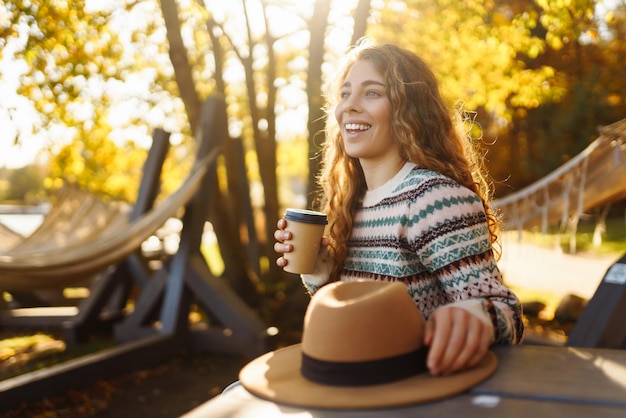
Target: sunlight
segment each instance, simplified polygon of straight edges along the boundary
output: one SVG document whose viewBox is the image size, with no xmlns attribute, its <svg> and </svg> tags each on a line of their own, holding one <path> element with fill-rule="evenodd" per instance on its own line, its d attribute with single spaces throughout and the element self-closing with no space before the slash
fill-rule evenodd
<svg viewBox="0 0 626 418">
<path fill-rule="evenodd" d="M 617 385 L 625 389 L 626 389 L 626 365 L 614 361 L 600 356 L 596 356 L 588 352 L 582 351 L 584 350 L 571 349 L 572 352 L 579 357 L 589 361 L 593 361 L 593 365 L 603 372 L 605 376 Z"/>
<path fill-rule="evenodd" d="M 600 357 L 594 360 L 594 365 L 601 369 L 607 377 L 615 383 L 622 387 L 626 389 L 626 366 L 622 364 Z"/>
<path fill-rule="evenodd" d="M 3 151 L 0 155 L 0 167 L 17 168 L 24 166 L 33 162 L 38 152 L 43 146 L 44 141 L 42 137 L 30 135 L 39 122 L 39 118 L 29 100 L 17 94 L 16 89 L 20 82 L 20 77 L 28 70 L 25 62 L 15 60 L 14 55 L 15 51 L 20 48 L 22 42 L 26 42 L 25 37 L 18 40 L 9 41 L 2 50 L 2 55 L 0 59 L 0 72 L 2 80 L 0 84 L 0 95 L 3 101 L 0 111 L 0 124 L 3 128 L 3 133 L 0 137 L 0 147 Z M 27 146 L 16 144 L 16 138 L 27 135 L 31 138 Z"/>
<path fill-rule="evenodd" d="M 301 31 L 306 27 L 306 21 L 313 15 L 314 0 L 308 0 L 300 1 L 297 0 L 285 2 L 285 6 L 273 5 L 267 5 L 267 11 L 269 28 L 271 35 L 278 37 L 283 36 Z"/>
<path fill-rule="evenodd" d="M 312 14 L 315 0 L 284 0 L 271 2 L 265 6 L 269 31 L 272 36 L 278 38 L 303 31 L 306 26 L 306 22 Z M 213 14 L 215 20 L 221 23 L 228 32 L 238 34 L 239 38 L 233 42 L 243 44 L 244 39 L 247 35 L 245 29 L 247 27 L 244 10 L 244 2 L 225 2 L 221 0 L 205 0 L 206 8 Z M 264 35 L 266 29 L 263 17 L 262 4 L 258 1 L 246 1 L 245 4 L 252 35 L 256 37 Z"/>
</svg>

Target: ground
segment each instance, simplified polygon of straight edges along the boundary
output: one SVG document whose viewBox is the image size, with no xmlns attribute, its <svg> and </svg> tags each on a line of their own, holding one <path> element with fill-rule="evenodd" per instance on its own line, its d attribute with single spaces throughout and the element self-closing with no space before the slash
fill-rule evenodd
<svg viewBox="0 0 626 418">
<path fill-rule="evenodd" d="M 502 272 L 506 283 L 511 286 L 535 290 L 563 297 L 569 294 L 576 294 L 588 300 L 592 297 L 607 271 L 623 254 L 594 255 L 586 253 L 572 255 L 550 248 L 520 243 L 513 232 L 503 237 L 502 252 L 502 257 L 499 262 L 499 266 Z"/>
<path fill-rule="evenodd" d="M 197 355 L 177 357 L 161 367 L 120 379 L 117 387 L 117 391 L 113 393 L 107 408 L 94 416 L 98 418 L 118 418 L 147 416 L 155 418 L 177 417 L 191 410 L 202 403 L 219 394 L 224 388 L 237 379 L 238 372 L 246 362 L 244 358 L 219 356 Z"/>
<path fill-rule="evenodd" d="M 4 411 L 0 405 L 0 418 L 53 418 L 60 417 L 75 418 L 84 417 L 107 418 L 134 418 L 144 416 L 154 418 L 178 417 L 220 393 L 224 388 L 237 379 L 238 372 L 249 359 L 236 356 L 222 356 L 206 354 L 181 354 L 161 366 L 133 373 L 109 380 L 96 383 L 91 387 L 69 393 L 65 396 L 52 398 L 34 405 L 28 405 Z"/>
</svg>

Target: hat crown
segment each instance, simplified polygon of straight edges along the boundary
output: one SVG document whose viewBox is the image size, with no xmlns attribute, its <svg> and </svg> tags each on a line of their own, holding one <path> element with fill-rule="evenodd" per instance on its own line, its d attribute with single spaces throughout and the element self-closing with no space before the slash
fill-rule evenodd
<svg viewBox="0 0 626 418">
<path fill-rule="evenodd" d="M 355 281 L 351 282 L 334 282 L 323 287 L 313 296 L 305 316 L 302 343 L 302 352 L 315 359 L 334 362 L 360 362 L 384 359 L 408 353 L 419 349 L 423 344 L 424 320 L 403 283 L 397 282 L 367 281 Z"/>
</svg>

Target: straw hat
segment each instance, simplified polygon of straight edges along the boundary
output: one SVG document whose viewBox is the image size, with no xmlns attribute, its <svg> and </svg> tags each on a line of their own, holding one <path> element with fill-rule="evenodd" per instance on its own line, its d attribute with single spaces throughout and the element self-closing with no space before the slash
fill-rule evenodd
<svg viewBox="0 0 626 418">
<path fill-rule="evenodd" d="M 271 352 L 254 359 L 241 370 L 239 378 L 245 388 L 259 397 L 276 402 L 301 407 L 343 409 L 380 408 L 412 404 L 436 400 L 466 391 L 489 377 L 497 368 L 497 359 L 491 351 L 472 369 L 448 376 L 431 376 L 424 364 L 428 348 L 423 346 L 424 320 L 408 293 L 404 284 L 397 282 L 355 281 L 351 282 L 335 282 L 322 287 L 311 300 L 305 316 L 302 343 Z"/>
</svg>

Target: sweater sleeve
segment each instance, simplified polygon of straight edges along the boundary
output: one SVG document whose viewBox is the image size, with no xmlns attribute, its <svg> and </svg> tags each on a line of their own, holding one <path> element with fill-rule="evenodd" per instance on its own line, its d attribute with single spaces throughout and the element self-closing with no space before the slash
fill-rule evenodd
<svg viewBox="0 0 626 418">
<path fill-rule="evenodd" d="M 499 344 L 520 344 L 523 338 L 524 328 L 522 317 L 521 303 L 514 293 L 504 285 L 501 273 L 496 263 L 491 245 L 486 216 L 480 198 L 468 189 L 450 181 L 439 183 L 426 192 L 421 198 L 413 202 L 414 206 L 411 210 L 415 223 L 409 223 L 409 236 L 416 237 L 413 243 L 413 247 L 425 268 L 435 277 L 445 291 L 447 303 L 466 310 L 485 322 L 492 324 L 494 330 L 492 342 Z"/>
<path fill-rule="evenodd" d="M 328 248 L 322 249 L 318 255 L 313 274 L 301 274 L 301 279 L 309 294 L 312 295 L 320 288 L 324 285 L 329 282 L 331 273 L 334 266 L 333 260 L 329 253 Z"/>
</svg>

